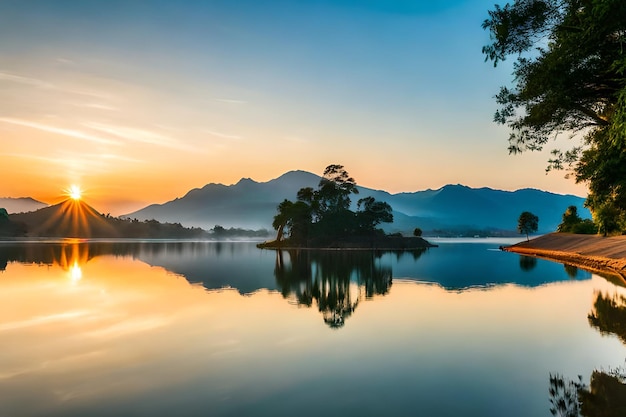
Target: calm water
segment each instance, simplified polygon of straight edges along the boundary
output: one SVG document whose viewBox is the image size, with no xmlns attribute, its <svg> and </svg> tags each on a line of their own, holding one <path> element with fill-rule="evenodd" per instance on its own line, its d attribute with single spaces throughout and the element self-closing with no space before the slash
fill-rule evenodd
<svg viewBox="0 0 626 417">
<path fill-rule="evenodd" d="M 549 416 L 549 374 L 575 378 L 580 374 L 587 383 L 593 370 L 624 366 L 626 346 L 617 336 L 590 325 L 588 317 L 599 294 L 626 295 L 625 289 L 595 274 L 550 262 L 497 251 L 504 242 L 475 239 L 467 241 L 439 241 L 440 246 L 421 253 L 324 252 L 276 252 L 257 249 L 253 243 L 178 242 L 0 243 L 0 417 L 9 416 L 423 416 Z"/>
</svg>

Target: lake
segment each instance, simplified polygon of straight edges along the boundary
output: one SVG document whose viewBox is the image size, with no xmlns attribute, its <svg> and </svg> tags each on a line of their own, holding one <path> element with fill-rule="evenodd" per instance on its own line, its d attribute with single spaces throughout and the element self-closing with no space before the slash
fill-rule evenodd
<svg viewBox="0 0 626 417">
<path fill-rule="evenodd" d="M 285 251 L 258 250 L 253 242 L 72 241 L 0 243 L 0 416 L 420 416 L 550 416 L 550 375 L 576 381 L 579 374 L 587 385 L 594 370 L 609 370 L 624 366 L 626 345 L 619 336 L 590 322 L 597 298 L 626 296 L 625 288 L 599 275 L 560 264 L 497 250 L 511 240 L 479 239 L 431 240 L 440 246 L 417 252 Z"/>
</svg>

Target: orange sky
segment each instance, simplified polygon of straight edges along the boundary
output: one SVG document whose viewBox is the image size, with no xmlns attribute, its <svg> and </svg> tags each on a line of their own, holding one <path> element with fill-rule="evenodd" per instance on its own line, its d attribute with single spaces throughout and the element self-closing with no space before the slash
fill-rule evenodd
<svg viewBox="0 0 626 417">
<path fill-rule="evenodd" d="M 492 68 L 479 53 L 489 36 L 479 27 L 493 1 L 482 0 L 448 1 L 425 8 L 377 7 L 348 2 L 303 2 L 290 8 L 258 8 L 253 1 L 246 7 L 233 8 L 226 3 L 156 2 L 148 12 L 129 2 L 76 3 L 38 2 L 38 8 L 18 2 L 0 3 L 0 14 L 6 18 L 0 29 L 0 138 L 0 197 L 30 196 L 48 203 L 58 202 L 69 184 L 79 184 L 87 201 L 100 211 L 120 215 L 151 204 L 166 202 L 211 182 L 231 184 L 246 176 L 262 183 L 291 170 L 300 169 L 320 174 L 329 163 L 342 163 L 361 186 L 397 192 L 438 188 L 449 183 L 511 190 L 528 187 L 585 196 L 586 188 L 562 177 L 563 173 L 544 174 L 548 153 L 507 156 L 507 129 L 493 124 L 492 117 L 496 107 L 493 97 L 500 85 L 510 82 L 510 67 Z M 441 34 L 436 50 L 428 39 L 435 33 Z"/>
</svg>

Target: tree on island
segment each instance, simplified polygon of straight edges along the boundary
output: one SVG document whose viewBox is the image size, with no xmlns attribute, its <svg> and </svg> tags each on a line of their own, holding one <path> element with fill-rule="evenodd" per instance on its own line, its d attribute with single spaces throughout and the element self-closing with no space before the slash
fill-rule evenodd
<svg viewBox="0 0 626 417">
<path fill-rule="evenodd" d="M 483 54 L 496 65 L 511 55 L 517 56 L 513 69 L 514 88 L 502 87 L 496 98 L 500 108 L 495 114 L 495 121 L 510 127 L 509 153 L 540 150 L 553 138 L 566 132 L 579 143 L 568 150 L 553 150 L 547 170 L 569 167 L 575 175 L 576 182 L 586 183 L 590 189 L 586 203 L 598 221 L 603 212 L 611 211 L 620 220 L 626 220 L 626 0 L 517 0 L 512 4 L 507 4 L 503 7 L 496 5 L 482 26 L 490 32 L 492 43 L 483 47 Z"/>
<path fill-rule="evenodd" d="M 278 211 L 273 220 L 273 226 L 277 233 L 276 241 L 281 242 L 284 238 L 289 239 L 290 243 L 300 245 L 311 239 L 318 241 L 327 241 L 335 238 L 361 236 L 372 236 L 383 234 L 382 230 L 376 228 L 380 223 L 393 221 L 392 207 L 385 202 L 377 201 L 372 197 L 368 197 L 358 200 L 356 213 L 350 209 L 352 202 L 350 196 L 359 192 L 355 181 L 347 172 L 342 165 L 334 164 L 327 166 L 317 188 L 306 187 L 299 190 L 295 202 L 286 199 L 277 206 Z"/>
<path fill-rule="evenodd" d="M 519 217 L 517 229 L 520 234 L 526 234 L 527 240 L 529 240 L 529 234 L 537 231 L 538 227 L 539 217 L 530 212 L 524 210 Z"/>
</svg>

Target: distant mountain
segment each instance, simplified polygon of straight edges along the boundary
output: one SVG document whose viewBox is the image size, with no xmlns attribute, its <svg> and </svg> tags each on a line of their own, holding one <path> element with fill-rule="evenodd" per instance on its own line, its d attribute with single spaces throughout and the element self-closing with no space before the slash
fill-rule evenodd
<svg viewBox="0 0 626 417">
<path fill-rule="evenodd" d="M 5 208 L 9 214 L 35 211 L 48 206 L 48 204 L 35 200 L 29 197 L 15 198 L 5 197 L 0 199 L 0 208 Z"/>
<path fill-rule="evenodd" d="M 105 218 L 91 206 L 84 202 L 68 199 L 58 204 L 46 207 L 33 212 L 23 213 L 10 215 L 9 217 L 13 222 L 25 224 L 29 235 L 34 236 L 59 237 L 89 237 L 93 236 L 104 237 L 114 237 L 118 236 L 113 226 L 107 222 Z"/>
<path fill-rule="evenodd" d="M 128 218 L 142 220 L 148 220 L 153 219 L 166 222 L 180 222 L 184 225 L 210 229 L 217 225 L 225 227 L 239 227 L 251 229 L 271 228 L 272 219 L 276 212 L 276 205 L 286 198 L 294 200 L 298 190 L 303 187 L 316 187 L 321 177 L 302 171 L 292 171 L 266 183 L 260 183 L 248 178 L 241 179 L 237 184 L 230 186 L 211 183 L 200 189 L 193 189 L 184 196 L 163 204 L 154 204 L 132 213 L 121 216 Z"/>
<path fill-rule="evenodd" d="M 426 231 L 457 231 L 461 233 L 476 230 L 515 231 L 519 214 L 524 211 L 530 211 L 539 216 L 539 233 L 554 231 L 561 220 L 561 216 L 568 206 L 575 205 L 581 217 L 588 218 L 591 214 L 583 206 L 584 198 L 571 195 L 562 195 L 534 189 L 525 189 L 514 191 L 506 191 L 483 188 L 476 189 L 461 185 L 447 185 L 439 189 L 405 193 L 391 194 L 385 191 L 359 187 L 360 194 L 353 196 L 354 205 L 359 198 L 370 196 L 390 204 L 394 211 L 394 224 L 383 225 L 386 231 L 398 231 L 409 233 L 417 226 Z M 290 171 L 275 179 L 261 183 L 248 179 L 242 179 L 235 185 L 209 184 L 200 189 L 191 190 L 184 196 L 163 204 L 155 204 L 123 216 L 131 219 L 146 220 L 153 219 L 164 222 L 180 222 L 184 225 L 209 229 L 217 225 L 225 227 L 240 227 L 252 229 L 270 228 L 278 204 L 285 199 L 295 200 L 297 192 L 302 187 L 317 187 L 320 177 L 314 174 L 302 171 Z"/>
<path fill-rule="evenodd" d="M 75 238 L 190 238 L 207 237 L 207 233 L 199 229 L 188 229 L 179 224 L 165 224 L 154 221 L 143 222 L 126 220 L 103 215 L 85 202 L 68 199 L 58 204 L 27 213 L 10 214 L 0 226 L 0 236 L 62 237 Z"/>
</svg>

